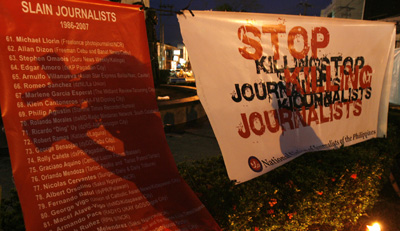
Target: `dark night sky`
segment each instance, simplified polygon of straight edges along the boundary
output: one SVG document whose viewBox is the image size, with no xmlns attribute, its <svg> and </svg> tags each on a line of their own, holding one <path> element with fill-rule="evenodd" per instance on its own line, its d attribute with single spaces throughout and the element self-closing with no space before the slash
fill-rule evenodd
<svg viewBox="0 0 400 231">
<path fill-rule="evenodd" d="M 249 12 L 284 14 L 301 15 L 304 11 L 304 7 L 298 4 L 306 1 L 304 0 L 258 0 L 259 7 L 255 10 L 249 10 Z M 176 16 L 161 16 L 161 21 L 165 27 L 165 43 L 176 46 L 177 44 L 182 42 L 179 26 Z M 172 11 L 178 11 L 188 6 L 190 0 L 150 0 L 152 8 L 160 9 L 160 3 L 163 5 L 173 5 Z M 307 15 L 312 16 L 319 16 L 322 9 L 326 8 L 330 4 L 332 0 L 308 0 L 307 3 L 313 6 L 307 9 Z M 216 5 L 223 1 L 221 0 L 193 0 L 189 8 L 190 10 L 214 10 Z M 157 24 L 156 31 L 159 32 L 159 27 Z M 229 3 L 231 1 L 224 1 Z M 242 1 L 246 3 L 246 0 Z M 159 19 L 159 25 L 160 23 L 160 17 Z"/>
</svg>

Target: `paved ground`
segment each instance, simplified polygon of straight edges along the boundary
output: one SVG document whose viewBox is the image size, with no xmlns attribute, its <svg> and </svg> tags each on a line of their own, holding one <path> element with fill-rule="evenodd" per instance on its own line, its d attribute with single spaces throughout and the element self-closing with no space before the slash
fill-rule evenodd
<svg viewBox="0 0 400 231">
<path fill-rule="evenodd" d="M 205 121 L 194 126 L 188 127 L 180 132 L 167 132 L 166 135 L 167 141 L 176 162 L 179 163 L 185 161 L 191 161 L 198 160 L 213 156 L 222 155 L 220 150 L 216 139 L 212 129 L 208 121 Z"/>
</svg>

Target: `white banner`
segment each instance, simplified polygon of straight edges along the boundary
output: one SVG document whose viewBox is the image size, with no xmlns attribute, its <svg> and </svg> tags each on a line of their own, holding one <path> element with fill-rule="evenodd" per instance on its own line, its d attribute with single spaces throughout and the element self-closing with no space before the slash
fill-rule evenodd
<svg viewBox="0 0 400 231">
<path fill-rule="evenodd" d="M 209 118 L 221 149 L 230 179 L 240 183 L 256 177 L 292 160 L 305 152 L 333 149 L 358 143 L 374 137 L 382 137 L 386 135 L 387 115 L 389 100 L 389 88 L 393 63 L 395 28 L 394 24 L 390 23 L 297 16 L 244 13 L 212 12 L 193 11 L 194 17 L 187 13 L 178 17 L 184 42 L 188 50 L 192 66 L 195 74 L 198 94 Z"/>
<path fill-rule="evenodd" d="M 395 50 L 394 59 L 393 69 L 391 85 L 390 97 L 389 101 L 394 104 L 398 106 L 400 105 L 400 48 L 398 48 Z"/>
</svg>

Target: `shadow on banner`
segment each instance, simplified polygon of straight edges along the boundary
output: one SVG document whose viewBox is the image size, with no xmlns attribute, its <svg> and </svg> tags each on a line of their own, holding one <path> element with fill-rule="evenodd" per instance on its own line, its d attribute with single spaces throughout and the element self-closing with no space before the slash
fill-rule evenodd
<svg viewBox="0 0 400 231">
<path fill-rule="evenodd" d="M 249 159 L 249 167 L 255 172 L 261 172 L 263 169 L 262 165 L 269 166 L 278 165 L 284 163 L 306 152 L 325 150 L 327 145 L 325 146 L 317 134 L 324 131 L 318 130 L 313 130 L 319 128 L 319 115 L 322 117 L 328 117 L 330 113 L 343 105 L 339 104 L 333 104 L 321 101 L 322 97 L 317 97 L 312 93 L 307 94 L 291 83 L 284 84 L 284 77 L 279 73 L 283 73 L 283 68 L 277 75 L 281 82 L 270 88 L 268 94 L 265 82 L 254 83 L 254 87 L 249 84 L 245 84 L 241 87 L 236 83 L 235 90 L 232 94 L 232 99 L 236 102 L 240 102 L 243 97 L 250 99 L 256 97 L 261 100 L 269 100 L 272 110 L 265 110 L 262 114 L 258 112 L 254 112 L 247 116 L 242 112 L 242 120 L 238 130 L 239 135 L 244 138 L 250 137 L 252 133 L 259 136 L 265 133 L 279 134 L 279 141 L 280 153 L 269 153 L 271 159 L 260 161 L 257 157 L 251 156 Z M 338 142 L 329 144 L 330 147 L 339 148 L 342 144 Z M 323 76 L 319 73 L 319 82 L 323 81 Z M 278 103 L 279 99 L 282 99 L 280 105 Z M 267 144 L 273 142 L 272 138 Z M 311 76 L 305 76 L 308 80 Z"/>
<path fill-rule="evenodd" d="M 37 148 L 39 157 L 52 156 L 52 163 L 64 165 L 63 176 L 73 180 L 76 191 L 72 194 L 80 198 L 86 198 L 99 204 L 106 204 L 106 208 L 99 208 L 101 221 L 116 224 L 126 222 L 134 230 L 146 230 L 150 229 L 161 230 L 177 229 L 198 230 L 220 230 L 211 216 L 179 174 L 167 144 L 162 128 L 162 123 L 157 107 L 154 90 L 143 78 L 152 79 L 136 71 L 143 69 L 143 65 L 135 57 L 122 53 L 115 53 L 104 58 L 81 73 L 72 74 L 61 58 L 57 54 L 51 53 L 37 59 L 40 67 L 50 67 L 56 63 L 62 70 L 44 70 L 52 82 L 40 88 L 23 94 L 22 98 L 26 105 L 43 106 L 41 110 L 33 111 L 34 119 L 23 121 L 23 128 Z M 120 216 L 121 221 L 106 220 L 105 217 L 115 217 Z M 65 91 L 65 86 L 73 90 Z M 55 182 L 52 178 L 48 182 Z M 148 98 L 154 97 L 154 101 Z"/>
</svg>

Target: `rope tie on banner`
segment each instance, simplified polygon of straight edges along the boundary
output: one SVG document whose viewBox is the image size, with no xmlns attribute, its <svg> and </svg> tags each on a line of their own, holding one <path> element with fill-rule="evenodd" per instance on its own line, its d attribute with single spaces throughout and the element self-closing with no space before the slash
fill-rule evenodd
<svg viewBox="0 0 400 231">
<path fill-rule="evenodd" d="M 146 8 L 143 2 L 144 1 L 138 1 L 140 2 L 133 2 L 132 5 L 138 5 L 142 6 L 139 8 L 142 12 L 142 10 L 146 10 L 147 8 L 147 6 Z M 121 3 L 120 0 L 119 2 Z"/>
<path fill-rule="evenodd" d="M 189 12 L 192 16 L 193 18 L 195 16 L 191 10 L 189 8 L 193 0 L 190 0 L 189 4 L 184 8 L 181 10 L 180 10 L 178 14 L 180 14 L 184 15 L 184 11 L 186 10 L 190 11 Z"/>
<path fill-rule="evenodd" d="M 143 6 L 145 5 L 141 2 L 135 2 L 131 4 L 136 5 L 141 5 L 140 10 L 152 10 L 160 12 L 170 13 L 180 15 L 184 15 L 184 11 L 189 11 L 189 12 L 193 17 L 195 16 L 193 12 L 188 8 L 190 7 L 193 0 L 190 0 L 189 4 L 184 8 L 178 11 L 176 11 L 160 9 L 149 7 Z"/>
<path fill-rule="evenodd" d="M 191 11 L 193 10 L 187 9 L 183 9 L 178 12 L 177 13 L 177 14 L 181 14 L 185 16 L 184 13 L 185 10 L 189 11 L 189 12 L 192 16 L 193 18 L 195 16 L 193 12 Z"/>
</svg>

